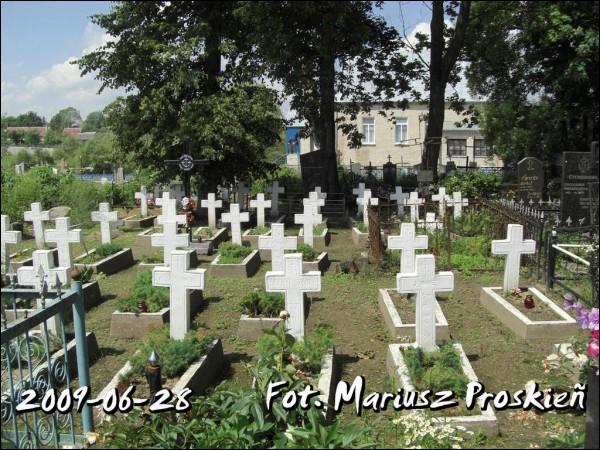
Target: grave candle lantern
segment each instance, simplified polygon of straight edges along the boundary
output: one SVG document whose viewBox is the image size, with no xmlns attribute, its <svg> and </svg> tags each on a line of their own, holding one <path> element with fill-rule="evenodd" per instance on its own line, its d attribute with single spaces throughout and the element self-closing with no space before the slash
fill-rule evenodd
<svg viewBox="0 0 600 450">
<path fill-rule="evenodd" d="M 533 309 L 535 306 L 534 300 L 532 295 L 531 294 L 527 294 L 525 298 L 524 303 L 525 308 L 529 309 Z"/>
<path fill-rule="evenodd" d="M 147 361 L 146 372 L 146 379 L 149 385 L 151 399 L 153 399 L 156 393 L 162 389 L 161 369 L 158 356 L 155 351 L 152 351 Z"/>
</svg>

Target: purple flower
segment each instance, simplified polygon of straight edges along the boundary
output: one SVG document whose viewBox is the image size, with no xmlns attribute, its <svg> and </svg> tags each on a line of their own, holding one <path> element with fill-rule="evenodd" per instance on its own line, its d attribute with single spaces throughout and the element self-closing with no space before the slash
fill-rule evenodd
<svg viewBox="0 0 600 450">
<path fill-rule="evenodd" d="M 597 308 L 592 308 L 587 317 L 588 319 L 588 329 L 592 330 L 593 331 L 598 331 L 599 329 L 599 309 Z"/>
<path fill-rule="evenodd" d="M 577 316 L 576 320 L 580 325 L 583 329 L 587 329 L 589 324 L 589 313 L 586 309 L 582 308 L 580 308 L 577 312 Z"/>
<path fill-rule="evenodd" d="M 570 293 L 566 293 L 563 298 L 564 298 L 564 306 L 565 310 L 570 310 L 575 308 L 576 297 L 572 294 Z"/>
</svg>

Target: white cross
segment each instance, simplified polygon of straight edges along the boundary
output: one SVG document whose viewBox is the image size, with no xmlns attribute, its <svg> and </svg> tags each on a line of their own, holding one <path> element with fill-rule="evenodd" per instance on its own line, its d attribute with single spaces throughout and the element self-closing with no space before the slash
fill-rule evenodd
<svg viewBox="0 0 600 450">
<path fill-rule="evenodd" d="M 304 324 L 305 320 L 304 305 L 304 292 L 319 292 L 321 289 L 321 275 L 320 271 L 311 271 L 303 274 L 302 259 L 302 253 L 293 253 L 284 255 L 284 266 L 283 271 L 268 271 L 265 276 L 265 290 L 268 292 L 285 292 L 285 307 L 289 314 L 287 324 L 290 334 L 299 340 L 304 340 Z"/>
<path fill-rule="evenodd" d="M 111 222 L 114 222 L 118 220 L 118 213 L 115 211 L 110 212 L 110 207 L 108 203 L 104 202 L 99 204 L 99 211 L 91 211 L 91 220 L 96 222 L 100 222 L 101 232 L 101 240 L 102 244 L 111 242 L 111 234 L 110 230 Z"/>
<path fill-rule="evenodd" d="M 248 187 L 246 186 L 244 182 L 239 182 L 236 189 L 237 195 L 238 204 L 240 205 L 240 210 L 244 210 L 247 206 L 247 202 L 249 191 Z"/>
<path fill-rule="evenodd" d="M 145 186 L 141 186 L 141 188 L 140 192 L 136 192 L 135 195 L 135 199 L 140 199 L 141 215 L 142 217 L 146 217 L 148 213 L 147 207 L 148 195 Z"/>
<path fill-rule="evenodd" d="M 70 230 L 70 217 L 60 217 L 55 219 L 55 229 L 45 230 L 45 240 L 51 243 L 55 243 L 58 250 L 58 254 L 59 266 L 69 269 L 72 265 L 70 246 L 71 243 L 77 243 L 81 242 L 81 229 L 76 229 Z"/>
<path fill-rule="evenodd" d="M 272 207 L 271 208 L 271 217 L 278 217 L 279 215 L 278 207 L 279 201 L 279 194 L 285 193 L 285 187 L 279 187 L 279 181 L 273 181 L 272 185 L 267 187 L 267 192 L 271 194 Z"/>
<path fill-rule="evenodd" d="M 442 218 L 445 216 L 446 208 L 446 202 L 448 201 L 449 197 L 446 193 L 446 188 L 444 187 L 440 187 L 437 194 L 432 195 L 432 201 L 435 201 L 439 203 L 439 217 Z"/>
<path fill-rule="evenodd" d="M 271 235 L 267 236 L 262 235 L 258 237 L 258 248 L 262 250 L 271 250 L 272 271 L 284 271 L 283 259 L 285 250 L 295 250 L 297 247 L 297 237 L 293 236 L 285 237 L 284 223 L 271 223 Z"/>
<path fill-rule="evenodd" d="M 400 273 L 413 273 L 415 270 L 415 251 L 418 249 L 428 249 L 428 235 L 416 235 L 415 223 L 402 223 L 400 235 L 392 236 L 388 236 L 388 249 L 395 250 L 401 250 Z"/>
<path fill-rule="evenodd" d="M 257 208 L 257 227 L 264 227 L 265 223 L 265 216 L 264 212 L 265 208 L 271 208 L 271 200 L 265 200 L 264 193 L 257 193 L 257 200 L 250 200 L 250 208 Z"/>
<path fill-rule="evenodd" d="M 398 215 L 402 216 L 404 211 L 404 206 L 406 202 L 406 201 L 409 197 L 409 194 L 403 192 L 402 186 L 396 186 L 395 189 L 395 193 L 391 194 L 390 196 L 390 200 L 393 200 L 397 202 L 398 214 Z"/>
<path fill-rule="evenodd" d="M 9 263 L 9 259 L 8 244 L 16 244 L 20 242 L 22 238 L 22 233 L 19 231 L 11 231 L 10 221 L 8 215 L 1 215 L 1 269 L 3 274 Z"/>
<path fill-rule="evenodd" d="M 153 268 L 152 277 L 152 285 L 157 286 L 168 287 L 170 290 L 170 312 L 169 316 L 170 324 L 170 338 L 177 340 L 183 340 L 190 327 L 191 322 L 190 301 L 190 290 L 204 290 L 204 276 L 207 269 L 190 269 L 190 254 L 194 251 L 178 250 L 173 250 L 170 255 L 170 267 L 161 266 Z"/>
<path fill-rule="evenodd" d="M 222 208 L 222 200 L 216 200 L 216 197 L 214 193 L 209 193 L 206 200 L 201 200 L 201 208 L 208 208 L 208 224 L 211 229 L 216 229 L 216 208 Z"/>
<path fill-rule="evenodd" d="M 368 208 L 369 204 L 374 205 L 378 205 L 378 198 L 374 197 L 371 197 L 371 190 L 367 189 L 363 191 L 363 196 L 357 198 L 357 204 L 363 208 L 363 223 L 368 227 Z"/>
<path fill-rule="evenodd" d="M 232 242 L 238 245 L 242 245 L 241 230 L 241 222 L 249 222 L 249 212 L 240 212 L 240 204 L 231 204 L 229 213 L 222 213 L 221 219 L 223 223 L 230 223 L 231 225 Z"/>
<path fill-rule="evenodd" d="M 320 186 L 316 186 L 314 190 L 314 192 L 316 192 L 318 196 L 318 198 L 322 199 L 326 199 L 327 197 L 327 193 L 323 193 L 321 188 Z"/>
<path fill-rule="evenodd" d="M 163 247 L 163 260 L 165 265 L 169 264 L 171 252 L 177 249 L 177 247 L 185 247 L 189 246 L 189 235 L 186 233 L 178 233 L 178 225 L 186 223 L 186 215 L 177 215 L 177 200 L 170 198 L 169 192 L 164 192 L 161 201 L 162 209 L 161 214 L 157 218 L 157 223 L 163 226 L 163 233 L 153 233 L 151 236 L 151 246 Z"/>
<path fill-rule="evenodd" d="M 436 232 L 443 228 L 443 223 L 436 220 L 435 213 L 431 212 L 427 212 L 425 220 L 419 220 L 418 223 L 419 228 L 424 228 L 430 232 Z"/>
<path fill-rule="evenodd" d="M 435 259 L 434 255 L 416 255 L 415 260 L 416 271 L 412 273 L 401 273 L 397 274 L 397 291 L 400 293 L 416 293 L 416 319 L 415 323 L 416 331 L 416 345 L 426 351 L 436 351 L 436 321 L 435 317 L 436 301 L 435 292 L 452 292 L 454 285 L 454 278 L 452 272 L 443 272 L 435 273 Z"/>
<path fill-rule="evenodd" d="M 303 214 L 294 214 L 294 220 L 295 224 L 299 224 L 303 225 L 303 237 L 304 243 L 312 247 L 313 247 L 314 243 L 314 238 L 313 227 L 318 224 L 322 223 L 322 215 L 317 213 L 315 207 L 310 205 L 304 205 L 304 209 Z"/>
<path fill-rule="evenodd" d="M 44 230 L 43 221 L 47 221 L 50 220 L 49 213 L 48 211 L 41 211 L 41 203 L 37 202 L 31 204 L 31 210 L 24 212 L 24 220 L 28 222 L 32 222 L 35 240 L 37 248 L 43 248 L 45 244 L 44 235 Z"/>
<path fill-rule="evenodd" d="M 314 191 L 309 193 L 309 197 L 303 199 L 303 205 L 307 205 L 312 206 L 316 208 L 316 212 L 319 214 L 321 213 L 320 208 L 325 205 L 325 199 L 320 197 L 319 196 L 318 192 Z"/>
<path fill-rule="evenodd" d="M 365 190 L 365 183 L 359 183 L 359 185 L 358 187 L 353 189 L 353 195 L 355 195 L 359 198 L 362 198 Z"/>
<path fill-rule="evenodd" d="M 170 192 L 168 191 L 163 191 L 162 196 L 163 197 L 157 197 L 155 201 L 155 205 L 157 206 L 161 206 L 161 209 L 165 200 L 170 200 Z"/>
<path fill-rule="evenodd" d="M 69 267 L 59 267 L 55 268 L 54 263 L 53 250 L 37 250 L 33 252 L 33 262 L 32 266 L 22 266 L 17 269 L 17 281 L 19 285 L 28 286 L 33 286 L 36 290 L 41 291 L 43 282 L 46 281 L 48 286 L 53 287 L 56 285 L 56 275 L 63 286 L 69 283 Z"/>
<path fill-rule="evenodd" d="M 501 240 L 493 240 L 491 248 L 493 254 L 506 255 L 503 290 L 506 291 L 519 287 L 519 277 L 521 254 L 531 254 L 535 253 L 536 245 L 536 241 L 529 239 L 523 241 L 523 226 L 519 224 L 508 224 L 507 239 Z"/>
<path fill-rule="evenodd" d="M 448 201 L 448 205 L 453 207 L 453 217 L 456 219 L 462 216 L 462 206 L 468 206 L 469 202 L 467 198 L 462 198 L 462 192 L 458 191 L 452 193 L 452 197 Z"/>
<path fill-rule="evenodd" d="M 419 210 L 420 206 L 424 204 L 424 199 L 418 197 L 418 192 L 414 191 L 409 194 L 409 199 L 405 201 L 405 206 L 410 206 L 411 216 L 411 222 L 417 222 L 419 218 Z"/>
</svg>

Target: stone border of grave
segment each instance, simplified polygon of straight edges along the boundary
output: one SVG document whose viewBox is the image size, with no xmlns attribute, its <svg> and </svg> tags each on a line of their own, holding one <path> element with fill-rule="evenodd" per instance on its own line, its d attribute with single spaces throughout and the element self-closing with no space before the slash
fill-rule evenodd
<svg viewBox="0 0 600 450">
<path fill-rule="evenodd" d="M 481 414 L 469 416 L 447 416 L 437 417 L 433 420 L 441 425 L 448 424 L 455 426 L 463 426 L 469 431 L 476 432 L 482 429 L 487 437 L 499 436 L 499 427 L 497 418 L 492 406 L 488 405 L 486 409 L 482 408 L 483 402 L 483 397 L 478 397 L 477 402 L 481 410 Z M 397 388 L 402 388 L 406 391 L 416 391 L 410 378 L 409 372 L 401 352 L 401 348 L 405 348 L 414 347 L 414 344 L 389 344 L 386 362 L 389 376 L 391 377 Z M 460 355 L 462 370 L 470 382 L 477 382 L 478 378 L 473 369 L 467 357 L 461 344 L 455 343 L 453 345 Z"/>
<path fill-rule="evenodd" d="M 328 252 L 321 252 L 315 261 L 303 261 L 302 264 L 304 272 L 313 271 L 320 271 L 323 275 L 329 267 L 330 263 L 328 256 Z"/>
<path fill-rule="evenodd" d="M 353 226 L 352 229 L 352 238 L 354 245 L 358 248 L 367 248 L 369 243 L 369 232 L 363 233 L 358 228 Z M 384 231 L 382 229 L 381 233 L 382 239 L 383 244 L 384 242 L 384 247 L 387 247 L 387 237 Z"/>
<path fill-rule="evenodd" d="M 250 317 L 246 314 L 242 314 L 238 326 L 237 334 L 239 338 L 251 341 L 257 341 L 262 335 L 265 330 L 273 329 L 275 327 L 283 320 L 278 317 L 271 318 L 263 317 Z M 304 297 L 304 304 L 305 320 L 307 319 L 310 311 L 311 304 L 311 300 L 305 292 Z"/>
<path fill-rule="evenodd" d="M 108 276 L 130 267 L 134 265 L 134 260 L 131 248 L 126 248 L 103 259 L 95 263 L 77 263 L 77 261 L 95 253 L 96 249 L 95 248 L 79 256 L 74 259 L 74 267 L 81 269 L 87 267 L 92 269 L 94 273 L 99 273 L 101 272 Z"/>
<path fill-rule="evenodd" d="M 151 245 L 151 235 L 154 231 L 154 233 L 160 233 L 161 231 L 159 228 L 151 227 L 144 230 L 137 234 L 135 242 L 136 247 L 143 247 L 144 250 L 153 251 L 157 248 Z"/>
<path fill-rule="evenodd" d="M 324 247 L 328 246 L 331 240 L 331 234 L 329 231 L 328 227 L 326 227 L 321 235 L 314 235 L 313 239 L 314 247 Z M 300 228 L 298 235 L 298 244 L 304 244 L 303 233 L 303 228 Z M 325 223 L 327 222 L 322 222 Z"/>
<path fill-rule="evenodd" d="M 130 216 L 123 219 L 123 228 L 146 228 L 153 227 L 157 216 L 139 217 L 134 216 Z"/>
<path fill-rule="evenodd" d="M 33 258 L 31 255 L 30 257 L 20 261 L 12 259 L 18 255 L 15 253 L 10 255 L 10 263 L 13 267 L 15 271 L 16 270 L 21 267 L 26 266 L 33 266 Z M 53 258 L 55 267 L 59 267 L 58 252 L 58 248 L 49 248 L 53 253 Z M 32 252 L 37 249 L 33 246 Z"/>
<path fill-rule="evenodd" d="M 258 242 L 259 236 L 270 236 L 271 232 L 270 230 L 267 232 L 259 235 L 253 234 L 249 234 L 251 230 L 252 229 L 247 229 L 242 235 L 242 245 L 246 244 L 247 243 L 251 248 L 256 249 L 258 248 Z M 261 259 L 262 257 L 262 252 L 261 254 Z M 270 251 L 267 252 L 270 253 Z"/>
<path fill-rule="evenodd" d="M 327 421 L 332 420 L 335 413 L 333 406 L 335 402 L 335 387 L 337 384 L 337 375 L 338 375 L 335 346 L 332 346 L 323 357 L 322 361 L 322 365 L 317 384 L 317 388 L 320 392 L 318 398 L 324 406 L 323 413 Z"/>
<path fill-rule="evenodd" d="M 205 354 L 200 357 L 196 362 L 192 363 L 188 369 L 183 373 L 171 391 L 176 395 L 187 387 L 193 390 L 193 396 L 196 396 L 206 391 L 208 387 L 215 383 L 219 376 L 224 362 L 224 354 L 221 339 L 217 338 L 212 343 Z M 130 368 L 130 363 L 128 360 L 123 367 L 119 370 L 111 380 L 103 389 L 97 398 L 106 398 L 110 391 L 116 389 L 119 383 L 121 375 L 126 373 Z M 100 423 L 107 416 L 104 412 L 101 405 L 94 407 L 93 413 L 96 423 Z"/>
<path fill-rule="evenodd" d="M 197 253 L 209 255 L 218 248 L 221 243 L 229 239 L 229 229 L 226 227 L 219 228 L 216 233 L 212 238 L 203 238 L 202 242 L 198 242 L 197 239 L 199 233 L 201 229 L 210 228 L 205 226 L 201 226 L 194 231 L 193 236 L 188 248 L 195 249 Z"/>
<path fill-rule="evenodd" d="M 260 255 L 258 250 L 253 250 L 241 263 L 235 264 L 220 264 L 219 262 L 220 255 L 217 255 L 208 268 L 208 274 L 215 277 L 236 278 L 248 278 L 253 276 L 259 270 L 261 263 Z"/>
<path fill-rule="evenodd" d="M 575 319 L 566 312 L 535 287 L 528 287 L 528 292 L 532 294 L 537 300 L 542 302 L 552 309 L 557 316 L 562 317 L 562 320 L 542 321 L 533 321 L 508 302 L 497 291 L 502 292 L 502 287 L 482 287 L 480 297 L 480 303 L 507 327 L 521 338 L 528 339 L 539 339 L 543 338 L 564 339 L 568 339 L 576 333 L 579 327 Z"/>
<path fill-rule="evenodd" d="M 415 332 L 416 323 L 403 323 L 399 314 L 393 302 L 389 293 L 391 291 L 395 291 L 395 289 L 388 289 L 380 288 L 378 298 L 379 308 L 382 314 L 387 327 L 393 339 L 410 338 L 412 342 L 416 339 Z M 439 342 L 450 340 L 450 331 L 448 322 L 437 300 L 435 313 L 436 319 L 436 341 Z"/>
<path fill-rule="evenodd" d="M 159 311 L 152 313 L 148 312 L 144 313 L 138 312 L 121 312 L 117 310 L 113 312 L 111 316 L 110 335 L 112 337 L 127 339 L 137 339 L 145 337 L 151 330 L 161 328 L 170 320 L 170 307 L 165 307 Z M 197 313 L 202 309 L 203 297 L 202 290 L 194 290 L 190 292 L 190 306 L 191 316 Z"/>
</svg>

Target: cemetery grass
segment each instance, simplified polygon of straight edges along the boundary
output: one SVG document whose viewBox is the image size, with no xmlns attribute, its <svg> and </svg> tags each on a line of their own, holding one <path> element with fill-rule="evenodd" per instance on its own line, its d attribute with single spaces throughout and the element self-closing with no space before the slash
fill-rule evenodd
<svg viewBox="0 0 600 450">
<path fill-rule="evenodd" d="M 334 266 L 360 255 L 360 251 L 346 244 L 351 241 L 351 229 L 330 228 L 332 240 L 328 250 L 333 266 L 322 279 L 322 292 L 309 294 L 311 305 L 306 325 L 307 332 L 319 324 L 329 325 L 333 329 L 340 378 L 350 383 L 361 374 L 366 380 L 365 394 L 394 390 L 385 368 L 388 344 L 395 342 L 389 335 L 378 307 L 378 289 L 395 287 L 395 270 L 379 271 L 369 266 L 358 275 L 337 273 Z M 461 343 L 476 373 L 488 392 L 520 390 L 530 379 L 543 380 L 544 372 L 542 361 L 551 351 L 554 339 L 523 341 L 479 304 L 481 286 L 497 286 L 502 284 L 502 272 L 486 272 L 467 276 L 456 272 L 454 292 L 440 305 L 450 325 L 453 340 Z M 222 373 L 223 387 L 230 388 L 250 386 L 252 379 L 245 366 L 256 357 L 256 344 L 236 337 L 240 314 L 239 301 L 255 288 L 264 288 L 264 276 L 271 263 L 263 263 L 258 273 L 251 278 L 230 280 L 207 277 L 202 310 L 194 318 L 192 327 L 222 338 L 226 363 Z M 141 341 L 114 338 L 110 336 L 110 319 L 119 299 L 127 297 L 139 269 L 134 266 L 100 281 L 104 302 L 86 313 L 86 327 L 97 335 L 101 356 L 90 368 L 93 393 L 97 395 L 100 391 L 141 345 Z M 502 437 L 477 440 L 479 447 L 512 448 L 543 444 L 553 435 L 571 430 L 580 431 L 584 426 L 584 416 L 568 413 L 540 415 L 520 410 L 497 412 Z M 395 447 L 397 440 L 391 421 L 401 413 L 392 411 L 378 412 L 365 411 L 357 419 L 353 405 L 346 405 L 338 416 L 343 423 L 355 421 L 372 427 L 374 440 L 383 447 Z M 206 268 L 214 256 L 199 256 L 199 267 Z M 286 228 L 286 235 L 296 235 L 299 227 Z M 134 256 L 139 259 L 141 250 L 133 246 Z M 549 296 L 559 304 L 557 295 Z M 535 282 L 523 278 L 523 284 Z"/>
</svg>

